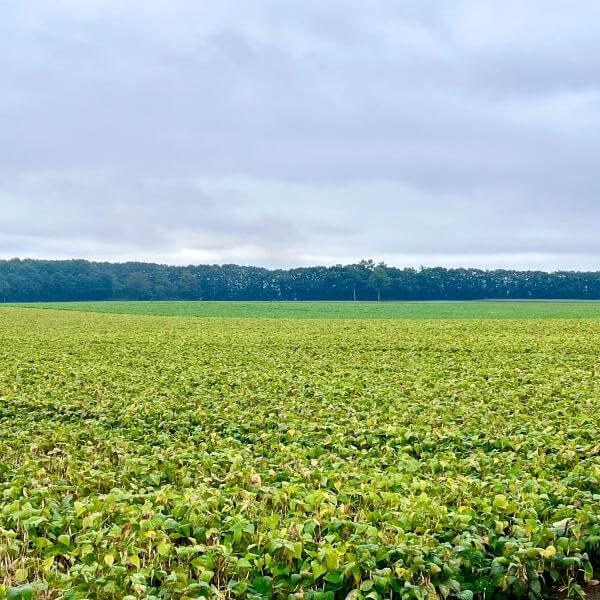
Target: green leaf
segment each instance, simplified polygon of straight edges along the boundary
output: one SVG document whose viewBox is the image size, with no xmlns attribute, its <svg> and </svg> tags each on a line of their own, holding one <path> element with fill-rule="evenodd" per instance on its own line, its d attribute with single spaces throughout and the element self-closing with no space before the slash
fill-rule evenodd
<svg viewBox="0 0 600 600">
<path fill-rule="evenodd" d="M 6 596 L 7 600 L 32 600 L 34 592 L 34 587 L 30 584 L 20 586 L 16 587 L 9 587 L 6 591 Z"/>
<path fill-rule="evenodd" d="M 272 578 L 268 576 L 261 576 L 263 577 L 258 577 L 253 580 L 253 586 L 256 592 L 265 596 L 270 596 L 272 589 Z"/>
</svg>

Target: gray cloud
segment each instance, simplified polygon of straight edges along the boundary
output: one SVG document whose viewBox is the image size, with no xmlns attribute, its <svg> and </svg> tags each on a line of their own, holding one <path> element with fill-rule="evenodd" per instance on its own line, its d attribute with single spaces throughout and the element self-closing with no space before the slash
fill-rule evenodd
<svg viewBox="0 0 600 600">
<path fill-rule="evenodd" d="M 498 3 L 484 0 L 391 2 L 311 1 L 282 3 L 271 0 L 232 2 L 79 0 L 7 0 L 0 23 L 0 255 L 160 260 L 168 262 L 231 261 L 275 266 L 345 261 L 368 256 L 399 264 L 449 264 L 559 268 L 600 268 L 600 180 L 596 175 L 600 141 L 600 43 L 597 34 L 600 4 L 585 0 L 574 5 L 560 0 Z"/>
</svg>

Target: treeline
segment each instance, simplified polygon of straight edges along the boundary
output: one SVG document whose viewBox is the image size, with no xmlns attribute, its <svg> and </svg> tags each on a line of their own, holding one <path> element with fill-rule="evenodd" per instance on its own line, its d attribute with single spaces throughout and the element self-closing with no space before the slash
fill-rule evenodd
<svg viewBox="0 0 600 600">
<path fill-rule="evenodd" d="M 398 268 L 363 260 L 357 264 L 269 270 L 265 268 L 233 265 L 205 265 L 173 266 L 133 262 L 123 263 L 91 262 L 83 260 L 56 261 L 25 259 L 0 260 L 0 300 L 8 302 L 110 300 L 373 300 L 465 300 L 493 298 L 534 299 L 600 299 L 600 272 L 552 272 L 532 271 L 429 268 Z"/>
</svg>

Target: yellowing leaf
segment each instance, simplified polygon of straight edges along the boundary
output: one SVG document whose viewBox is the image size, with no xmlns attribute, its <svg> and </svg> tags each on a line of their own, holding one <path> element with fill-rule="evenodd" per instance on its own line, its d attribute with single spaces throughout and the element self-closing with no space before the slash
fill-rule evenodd
<svg viewBox="0 0 600 600">
<path fill-rule="evenodd" d="M 158 544 L 157 549 L 158 553 L 162 556 L 168 556 L 170 552 L 171 546 L 167 543 L 163 541 Z"/>
<path fill-rule="evenodd" d="M 493 507 L 496 509 L 506 510 L 509 506 L 509 504 L 508 500 L 505 495 L 499 494 L 495 496 L 493 503 Z"/>
<path fill-rule="evenodd" d="M 135 567 L 140 568 L 141 563 L 139 557 L 136 555 L 130 555 L 128 558 L 129 562 L 133 564 Z"/>
<path fill-rule="evenodd" d="M 540 551 L 540 555 L 544 557 L 545 558 L 552 558 L 557 552 L 556 548 L 552 545 L 551 545 L 546 548 Z"/>
<path fill-rule="evenodd" d="M 19 583 L 21 583 L 27 580 L 28 576 L 28 570 L 26 569 L 20 568 L 15 571 L 15 580 Z"/>
</svg>

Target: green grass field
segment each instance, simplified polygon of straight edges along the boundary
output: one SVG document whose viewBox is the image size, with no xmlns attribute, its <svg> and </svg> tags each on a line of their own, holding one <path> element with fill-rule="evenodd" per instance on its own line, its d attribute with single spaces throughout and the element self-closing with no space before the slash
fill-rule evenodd
<svg viewBox="0 0 600 600">
<path fill-rule="evenodd" d="M 488 301 L 466 302 L 279 302 L 228 302 L 184 301 L 109 301 L 105 302 L 77 302 L 22 304 L 18 306 L 83 311 L 163 316 L 261 318 L 304 318 L 317 319 L 322 318 L 345 319 L 525 319 L 566 318 L 589 319 L 600 318 L 600 302 L 564 301 Z"/>
</svg>

